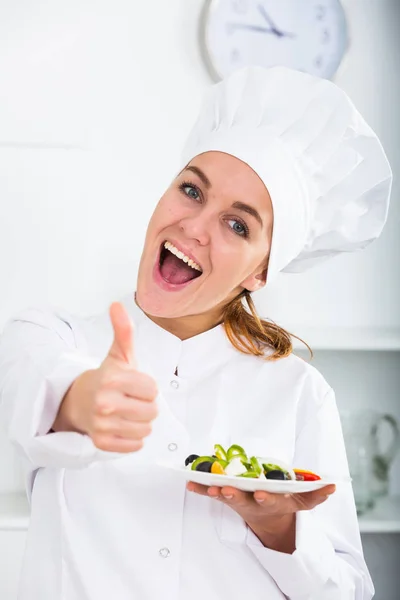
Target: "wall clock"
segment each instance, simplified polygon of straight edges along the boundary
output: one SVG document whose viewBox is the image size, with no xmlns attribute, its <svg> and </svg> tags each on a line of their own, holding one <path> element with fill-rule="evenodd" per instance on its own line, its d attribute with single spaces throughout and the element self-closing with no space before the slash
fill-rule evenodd
<svg viewBox="0 0 400 600">
<path fill-rule="evenodd" d="M 200 34 L 204 58 L 211 76 L 216 80 L 222 79 L 238 68 L 251 65 L 270 67 L 276 65 L 283 65 L 326 78 L 332 78 L 337 70 L 346 52 L 348 44 L 348 33 L 345 13 L 340 0 L 206 0 L 202 16 Z"/>
</svg>

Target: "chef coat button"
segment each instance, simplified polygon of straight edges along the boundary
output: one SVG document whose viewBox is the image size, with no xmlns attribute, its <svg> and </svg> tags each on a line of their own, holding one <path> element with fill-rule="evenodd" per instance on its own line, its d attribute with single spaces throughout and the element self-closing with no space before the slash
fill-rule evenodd
<svg viewBox="0 0 400 600">
<path fill-rule="evenodd" d="M 176 451 L 178 447 L 176 443 L 171 443 L 169 444 L 168 445 L 168 450 L 172 451 Z"/>
<path fill-rule="evenodd" d="M 159 551 L 160 557 L 161 555 L 164 559 L 165 558 L 169 557 L 170 553 L 170 551 L 169 549 L 165 547 L 166 548 L 161 548 Z"/>
<path fill-rule="evenodd" d="M 175 380 L 172 380 L 170 383 L 171 387 L 175 389 L 178 389 L 179 387 L 179 382 Z"/>
</svg>

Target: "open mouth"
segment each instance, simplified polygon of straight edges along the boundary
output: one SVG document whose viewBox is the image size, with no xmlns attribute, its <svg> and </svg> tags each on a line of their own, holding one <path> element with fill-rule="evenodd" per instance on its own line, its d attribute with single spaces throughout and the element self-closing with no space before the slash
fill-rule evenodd
<svg viewBox="0 0 400 600">
<path fill-rule="evenodd" d="M 162 277 L 166 282 L 175 285 L 182 285 L 201 276 L 202 272 L 201 266 L 180 251 L 170 242 L 167 240 L 162 243 L 160 250 L 159 270 Z"/>
</svg>

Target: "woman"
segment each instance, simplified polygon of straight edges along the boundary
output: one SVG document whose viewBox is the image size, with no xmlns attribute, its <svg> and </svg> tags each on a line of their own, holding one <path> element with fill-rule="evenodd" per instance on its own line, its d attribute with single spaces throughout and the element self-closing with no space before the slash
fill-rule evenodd
<svg viewBox="0 0 400 600">
<path fill-rule="evenodd" d="M 148 227 L 135 293 L 111 307 L 110 314 L 83 320 L 60 311 L 30 309 L 15 317 L 6 327 L 1 343 L 0 378 L 2 417 L 10 437 L 24 458 L 32 509 L 19 600 L 182 599 L 257 598 L 303 600 L 370 600 L 374 591 L 363 557 L 351 484 L 345 483 L 304 494 L 284 495 L 184 484 L 180 476 L 160 465 L 164 462 L 183 464 L 189 453 L 210 454 L 214 444 L 241 443 L 250 454 L 275 456 L 289 463 L 340 479 L 349 474 L 334 393 L 322 376 L 310 365 L 293 355 L 290 334 L 257 316 L 250 296 L 283 270 L 300 271 L 329 256 L 361 248 L 379 235 L 386 219 L 392 174 L 380 143 L 344 93 L 332 83 L 282 68 L 268 69 L 244 68 L 210 89 L 183 154 L 183 168 L 157 205 Z"/>
</svg>

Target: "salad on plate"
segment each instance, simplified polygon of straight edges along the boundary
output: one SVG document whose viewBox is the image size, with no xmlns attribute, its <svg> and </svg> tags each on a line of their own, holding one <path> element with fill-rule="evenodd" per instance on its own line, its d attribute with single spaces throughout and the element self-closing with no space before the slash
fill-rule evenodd
<svg viewBox="0 0 400 600">
<path fill-rule="evenodd" d="M 222 487 L 231 486 L 244 491 L 253 492 L 259 490 L 280 494 L 310 492 L 324 487 L 330 484 L 345 483 L 351 482 L 351 478 L 347 475 L 336 474 L 335 476 L 328 476 L 301 468 L 294 468 L 277 458 L 266 456 L 254 456 L 248 455 L 243 447 L 235 443 L 225 450 L 220 444 L 216 444 L 211 455 L 204 455 L 190 454 L 186 459 L 184 464 L 180 463 L 160 462 L 159 466 L 174 471 L 176 475 L 189 482 L 194 482 L 208 487 L 213 486 Z"/>
<path fill-rule="evenodd" d="M 317 474 L 311 471 L 303 469 L 293 469 L 282 461 L 271 457 L 266 457 L 248 456 L 243 447 L 236 444 L 232 445 L 226 450 L 219 444 L 214 445 L 214 454 L 207 456 L 200 456 L 196 454 L 190 454 L 185 461 L 185 468 L 188 470 L 212 474 L 221 476 L 247 478 L 260 480 L 264 481 L 268 480 L 291 481 L 320 481 L 321 477 Z"/>
</svg>

